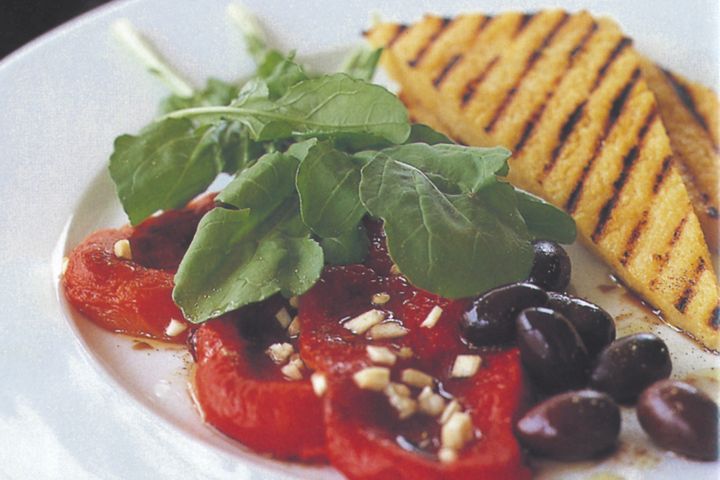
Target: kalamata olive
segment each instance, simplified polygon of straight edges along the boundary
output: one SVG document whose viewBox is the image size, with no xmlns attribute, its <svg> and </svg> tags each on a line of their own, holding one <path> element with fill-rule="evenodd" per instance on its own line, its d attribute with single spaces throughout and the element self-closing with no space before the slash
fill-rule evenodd
<svg viewBox="0 0 720 480">
<path fill-rule="evenodd" d="M 534 258 L 533 265 L 528 280 L 530 282 L 537 285 L 546 290 L 557 291 L 564 291 L 567 287 L 570 281 L 571 273 L 571 264 L 569 256 L 563 248 L 555 242 L 543 240 L 533 242 L 534 250 Z"/>
<path fill-rule="evenodd" d="M 615 324 L 612 317 L 604 310 L 598 306 L 582 299 L 555 292 L 549 292 L 548 307 L 562 313 L 573 325 L 583 341 L 591 358 L 597 356 L 601 350 L 611 343 L 615 339 L 616 333 Z"/>
<path fill-rule="evenodd" d="M 648 333 L 639 333 L 618 339 L 603 350 L 598 357 L 597 362 L 591 374 L 590 387 L 609 393 L 618 403 L 633 403 L 644 389 L 656 381 L 667 378 L 672 370 L 672 363 L 666 344 L 658 336 Z"/>
<path fill-rule="evenodd" d="M 642 427 L 657 445 L 663 448 L 697 459 L 713 461 L 718 459 L 718 405 L 707 395 L 693 386 L 683 382 L 671 380 L 662 380 L 648 387 L 639 397 L 637 405 L 637 417 Z"/>
<path fill-rule="evenodd" d="M 547 293 L 535 285 L 528 283 L 516 283 L 496 288 L 487 292 L 474 301 L 469 310 L 465 312 L 461 321 L 461 325 L 465 338 L 474 344 L 479 346 L 500 344 L 509 342 L 514 339 L 515 329 L 515 318 L 520 311 L 526 308 L 544 305 L 547 301 Z"/>
<path fill-rule="evenodd" d="M 620 410 L 613 400 L 606 394 L 590 390 L 579 390 L 560 394 L 547 399 L 530 410 L 520 419 L 516 426 L 516 434 L 521 443 L 534 453 L 560 460 L 580 460 L 592 458 L 609 451 L 616 445 L 621 425 Z"/>
<path fill-rule="evenodd" d="M 581 387 L 586 382 L 589 365 L 587 351 L 580 337 L 570 322 L 562 314 L 547 308 L 537 307 L 523 310 L 516 318 L 517 340 L 522 362 L 531 379 L 544 391 L 556 392 Z"/>
</svg>

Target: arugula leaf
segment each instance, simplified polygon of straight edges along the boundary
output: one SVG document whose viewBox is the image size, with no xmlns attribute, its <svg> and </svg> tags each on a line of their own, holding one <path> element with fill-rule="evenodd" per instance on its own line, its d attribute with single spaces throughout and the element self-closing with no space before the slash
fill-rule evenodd
<svg viewBox="0 0 720 480">
<path fill-rule="evenodd" d="M 118 195 L 132 224 L 136 224 L 157 211 L 182 207 L 192 198 L 205 190 L 223 168 L 224 163 L 218 139 L 222 129 L 209 126 L 195 128 L 189 120 L 168 119 L 148 126 L 139 136 L 123 135 L 116 139 L 109 167 L 110 174 L 116 185 Z"/>
<path fill-rule="evenodd" d="M 382 150 L 381 153 L 397 161 L 409 164 L 417 168 L 427 176 L 445 193 L 476 193 L 487 185 L 496 182 L 496 175 L 505 176 L 508 172 L 507 160 L 510 155 L 510 151 L 501 147 L 488 148 L 478 147 L 466 147 L 454 144 L 440 144 L 432 146 L 422 143 L 395 146 Z"/>
<path fill-rule="evenodd" d="M 405 142 L 410 132 L 406 109 L 397 97 L 382 87 L 352 78 L 344 74 L 334 74 L 302 81 L 290 87 L 286 94 L 274 101 L 268 98 L 249 96 L 239 103 L 226 107 L 203 107 L 172 112 L 165 117 L 172 118 L 192 118 L 204 122 L 220 119 L 237 120 L 246 125 L 253 139 L 257 141 L 277 140 L 293 136 L 306 137 L 338 137 L 369 136 L 384 139 L 395 144 Z"/>
<path fill-rule="evenodd" d="M 300 200 L 302 218 L 304 222 L 313 232 L 322 237 L 338 237 L 356 227 L 366 212 L 360 200 L 358 190 L 360 179 L 360 166 L 347 154 L 336 149 L 328 142 L 321 142 L 311 148 L 299 167 L 296 180 L 296 185 Z"/>
<path fill-rule="evenodd" d="M 516 194 L 518 202 L 518 209 L 524 218 L 530 232 L 534 239 L 552 240 L 560 243 L 569 244 L 574 242 L 576 237 L 576 225 L 574 219 L 562 210 L 529 193 L 522 190 L 516 189 Z"/>
<path fill-rule="evenodd" d="M 367 257 L 369 246 L 369 239 L 365 228 L 361 222 L 355 228 L 337 237 L 331 237 L 321 238 L 319 241 L 324 253 L 325 261 L 330 264 L 337 265 L 343 265 L 357 263 L 361 263 Z"/>
<path fill-rule="evenodd" d="M 166 114 L 170 112 L 195 107 L 228 105 L 237 97 L 240 89 L 237 85 L 232 84 L 213 78 L 209 78 L 205 88 L 199 92 L 194 92 L 192 96 L 180 96 L 176 94 L 170 96 L 161 101 L 159 110 L 161 114 Z"/>
<path fill-rule="evenodd" d="M 382 53 L 382 48 L 370 49 L 363 45 L 352 53 L 345 61 L 341 70 L 354 78 L 368 81 L 372 80 Z"/>
<path fill-rule="evenodd" d="M 268 90 L 268 97 L 271 99 L 277 99 L 286 93 L 290 87 L 300 82 L 309 78 L 302 66 L 293 61 L 294 54 L 286 56 L 279 52 L 274 50 L 269 50 L 266 54 L 264 59 L 258 67 L 257 72 L 258 77 L 263 80 Z"/>
<path fill-rule="evenodd" d="M 410 135 L 405 143 L 425 143 L 429 145 L 444 144 L 456 144 L 453 141 L 443 134 L 424 124 L 412 124 Z"/>
<path fill-rule="evenodd" d="M 471 187 L 472 193 L 444 193 L 429 176 L 417 167 L 393 157 L 396 152 L 381 152 L 363 168 L 360 189 L 361 200 L 371 214 L 384 220 L 389 254 L 409 281 L 418 287 L 449 298 L 467 297 L 499 285 L 527 278 L 532 263 L 533 253 L 527 228 L 516 207 L 515 193 L 511 185 L 495 180 L 496 159 L 492 168 L 475 167 L 470 179 L 462 179 L 465 188 Z M 454 183 L 452 177 L 442 178 L 447 173 L 454 177 L 458 172 L 453 166 L 445 167 L 439 156 L 434 160 L 422 160 L 425 166 L 435 171 L 435 180 L 442 180 L 445 189 Z M 407 156 L 417 163 L 421 163 L 417 156 Z M 465 160 L 466 165 L 474 164 Z"/>
<path fill-rule="evenodd" d="M 302 294 L 318 280 L 323 266 L 323 251 L 300 220 L 298 201 L 294 188 L 294 181 L 298 160 L 288 155 L 273 153 L 264 156 L 254 165 L 241 173 L 218 197 L 219 203 L 239 209 L 215 208 L 202 219 L 195 236 L 176 274 L 173 298 L 190 321 L 198 323 L 269 297 L 279 292 L 286 296 Z"/>
</svg>

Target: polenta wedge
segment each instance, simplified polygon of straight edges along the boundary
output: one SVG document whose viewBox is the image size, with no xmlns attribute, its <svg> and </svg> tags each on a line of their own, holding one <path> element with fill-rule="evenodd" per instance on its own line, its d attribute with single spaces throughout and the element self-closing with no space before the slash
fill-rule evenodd
<svg viewBox="0 0 720 480">
<path fill-rule="evenodd" d="M 668 134 L 674 154 L 674 160 L 689 193 L 709 247 L 717 252 L 718 246 L 720 196 L 718 189 L 720 185 L 720 126 L 718 122 L 720 103 L 714 92 L 654 64 L 646 58 L 642 60 L 642 71 L 650 88 L 656 96 L 660 114 Z"/>
<path fill-rule="evenodd" d="M 625 283 L 662 311 L 666 320 L 692 335 L 712 349 L 720 348 L 720 321 L 717 280 L 701 227 L 682 179 L 673 164 L 673 155 L 656 100 L 645 81 L 640 58 L 614 21 L 594 18 L 586 12 L 571 14 L 555 9 L 532 14 L 466 15 L 451 19 L 428 16 L 414 25 L 379 24 L 366 35 L 374 46 L 384 46 L 383 65 L 401 86 L 414 116 L 441 129 L 461 143 L 484 146 L 503 144 L 513 150 L 511 181 L 565 208 L 575 219 L 582 238 L 615 270 Z"/>
</svg>

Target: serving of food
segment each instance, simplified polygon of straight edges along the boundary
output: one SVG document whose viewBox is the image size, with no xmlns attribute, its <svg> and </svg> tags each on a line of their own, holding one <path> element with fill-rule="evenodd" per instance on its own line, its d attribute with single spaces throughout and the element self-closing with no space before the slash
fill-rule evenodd
<svg viewBox="0 0 720 480">
<path fill-rule="evenodd" d="M 137 132 L 116 137 L 109 160 L 109 175 L 129 224 L 89 222 L 92 228 L 73 226 L 71 240 L 63 244 L 58 290 L 77 329 L 97 329 L 104 345 L 125 345 L 113 357 L 135 365 L 120 376 L 162 377 L 142 355 L 183 359 L 174 381 L 138 388 L 141 396 L 181 395 L 208 439 L 245 458 L 266 457 L 270 465 L 298 478 L 436 479 L 624 478 L 628 475 L 669 475 L 684 468 L 698 478 L 711 478 L 718 470 L 717 350 L 720 346 L 719 289 L 712 252 L 717 252 L 718 100 L 713 92 L 637 53 L 630 38 L 612 20 L 583 11 L 469 12 L 449 17 L 429 15 L 402 23 L 379 21 L 369 26 L 339 70 L 312 68 L 291 53 L 270 48 L 259 23 L 238 4 L 227 11 L 239 28 L 257 71 L 237 83 L 210 78 L 201 90 L 177 74 L 127 20 L 113 24 L 114 34 L 170 89 L 155 118 Z M 382 68 L 392 81 L 372 82 Z"/>
</svg>

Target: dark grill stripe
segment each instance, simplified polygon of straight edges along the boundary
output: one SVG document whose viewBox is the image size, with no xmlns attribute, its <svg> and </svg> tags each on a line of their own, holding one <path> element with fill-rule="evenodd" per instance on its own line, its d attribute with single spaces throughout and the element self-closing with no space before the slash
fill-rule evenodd
<svg viewBox="0 0 720 480">
<path fill-rule="evenodd" d="M 720 329 L 720 306 L 719 306 L 712 310 L 710 317 L 708 321 L 708 323 L 712 328 L 717 330 Z"/>
<path fill-rule="evenodd" d="M 500 56 L 496 55 L 475 78 L 471 79 L 465 86 L 461 100 L 462 107 L 465 107 L 472 98 L 478 86 L 482 83 L 489 73 L 495 66 L 498 62 Z"/>
<path fill-rule="evenodd" d="M 586 103 L 586 99 L 579 104 L 566 120 L 561 129 L 558 136 L 558 141 L 551 153 L 551 156 L 549 160 L 545 165 L 543 169 L 544 176 L 546 176 L 554 167 L 560 155 L 563 146 L 576 125 L 582 117 Z"/>
<path fill-rule="evenodd" d="M 513 35 L 513 38 L 518 36 L 528 25 L 532 19 L 536 16 L 536 12 L 532 12 L 523 14 Z"/>
<path fill-rule="evenodd" d="M 686 313 L 685 312 L 689 303 L 692 299 L 696 292 L 696 286 L 702 274 L 706 269 L 705 260 L 701 257 L 699 260 L 698 264 L 693 273 L 693 277 L 689 281 L 687 286 L 674 305 L 677 310 L 682 313 Z"/>
<path fill-rule="evenodd" d="M 433 86 L 438 89 L 444 80 L 449 74 L 456 64 L 463 58 L 463 54 L 461 53 L 455 55 L 449 59 L 438 75 L 434 78 L 433 82 Z"/>
<path fill-rule="evenodd" d="M 681 236 L 684 228 L 687 223 L 689 214 L 692 212 L 687 212 L 680 221 L 673 232 L 673 234 L 669 240 L 665 253 L 658 257 L 655 257 L 660 260 L 659 269 L 656 277 L 653 278 L 650 282 L 650 288 L 654 289 L 664 269 L 669 262 L 673 248 Z"/>
<path fill-rule="evenodd" d="M 570 52 L 568 58 L 568 62 L 565 71 L 555 79 L 552 86 L 545 99 L 535 110 L 526 122 L 521 136 L 515 147 L 515 154 L 517 155 L 521 152 L 532 133 L 536 123 L 542 116 L 548 104 L 556 93 L 558 87 L 564 78 L 572 68 L 579 53 L 583 52 L 586 44 L 598 28 L 598 24 L 593 21 L 589 30 L 583 36 Z"/>
<path fill-rule="evenodd" d="M 663 161 L 662 165 L 660 170 L 656 176 L 652 191 L 656 195 L 664 181 L 672 163 L 672 156 L 667 156 Z"/>
<path fill-rule="evenodd" d="M 661 70 L 674 90 L 677 96 L 694 119 L 709 135 L 710 131 L 706 120 L 703 116 L 697 109 L 694 99 L 690 91 L 680 81 L 673 73 L 666 69 L 661 68 Z"/>
<path fill-rule="evenodd" d="M 426 54 L 435 42 L 446 29 L 454 20 L 443 16 L 437 28 L 433 34 L 429 36 L 425 43 L 418 51 L 415 57 L 407 62 L 410 67 L 415 68 L 422 60 Z"/>
<path fill-rule="evenodd" d="M 646 209 L 642 214 L 640 219 L 633 229 L 625 245 L 625 249 L 621 258 L 620 261 L 623 266 L 627 265 L 632 257 L 636 246 L 639 239 L 645 230 L 648 220 L 649 210 Z"/>
<path fill-rule="evenodd" d="M 400 38 L 407 29 L 408 31 L 408 25 L 404 24 L 398 24 L 395 32 L 391 39 L 389 40 L 387 44 L 387 48 L 391 48 Z"/>
<path fill-rule="evenodd" d="M 595 226 L 595 230 L 591 237 L 593 242 L 597 243 L 601 239 L 607 225 L 611 218 L 613 212 L 627 181 L 638 158 L 645 142 L 645 136 L 657 118 L 657 111 L 654 107 L 648 114 L 637 136 L 637 143 L 628 153 L 623 160 L 623 167 L 613 185 L 613 194 L 603 206 L 598 217 L 598 222 Z"/>
<path fill-rule="evenodd" d="M 562 17 L 546 35 L 538 48 L 536 48 L 528 58 L 522 71 L 494 113 L 490 121 L 485 127 L 485 132 L 491 132 L 511 102 L 527 75 L 541 57 L 543 53 L 552 42 L 562 27 L 566 24 L 570 17 L 568 13 L 564 12 Z"/>
<path fill-rule="evenodd" d="M 639 148 L 636 144 L 623 159 L 623 166 L 617 179 L 613 183 L 611 196 L 606 202 L 601 209 L 598 216 L 598 221 L 591 237 L 592 241 L 597 243 L 602 236 L 605 228 L 617 203 L 619 196 L 636 161 L 639 155 Z"/>
<path fill-rule="evenodd" d="M 486 29 L 491 22 L 495 17 L 492 15 L 485 15 L 481 21 L 479 23 L 477 27 L 476 34 L 480 34 L 484 29 Z"/>
<path fill-rule="evenodd" d="M 640 69 L 635 69 L 631 77 L 612 102 L 612 106 L 608 115 L 603 132 L 596 140 L 594 152 L 589 160 L 585 165 L 578 181 L 572 191 L 566 204 L 566 210 L 572 214 L 576 208 L 589 173 L 600 153 L 601 148 L 623 110 L 630 92 L 639 78 Z"/>
<path fill-rule="evenodd" d="M 606 225 L 612 217 L 613 211 L 631 173 L 639 156 L 644 144 L 645 137 L 650 128 L 657 118 L 657 112 L 654 107 L 648 114 L 637 136 L 637 142 L 623 159 L 623 166 L 621 170 L 613 184 L 613 193 L 600 210 L 597 223 L 591 238 L 596 244 L 602 238 Z"/>
<path fill-rule="evenodd" d="M 584 100 L 569 117 L 565 125 L 569 127 L 567 130 L 563 129 L 560 134 L 556 146 L 553 150 L 551 157 L 543 169 L 543 177 L 540 179 L 541 183 L 554 167 L 559 158 L 565 143 L 575 125 L 579 120 L 585 105 Z M 588 95 L 589 99 L 599 87 L 606 72 L 626 47 L 633 42 L 626 37 L 622 37 L 609 54 L 604 63 L 597 72 L 593 85 Z"/>
<path fill-rule="evenodd" d="M 600 84 L 605 75 L 610 67 L 614 62 L 626 48 L 632 44 L 632 40 L 627 37 L 623 37 L 616 45 L 615 47 L 608 57 L 605 63 L 599 70 L 593 88 L 593 90 L 597 88 Z"/>
</svg>

